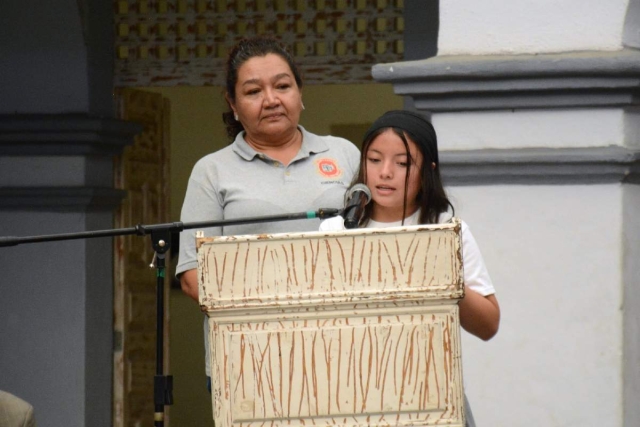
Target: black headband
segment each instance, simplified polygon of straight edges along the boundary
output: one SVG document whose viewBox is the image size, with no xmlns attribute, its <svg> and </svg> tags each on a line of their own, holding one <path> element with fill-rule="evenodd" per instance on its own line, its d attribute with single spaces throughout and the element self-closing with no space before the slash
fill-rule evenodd
<svg viewBox="0 0 640 427">
<path fill-rule="evenodd" d="M 438 164 L 438 158 L 437 139 L 435 130 L 430 122 L 420 115 L 413 112 L 402 110 L 393 110 L 385 113 L 374 122 L 364 135 L 364 141 L 367 141 L 373 134 L 382 129 L 391 128 L 396 128 L 406 132 L 413 141 L 422 147 L 425 155 L 429 157 L 428 161 Z"/>
</svg>

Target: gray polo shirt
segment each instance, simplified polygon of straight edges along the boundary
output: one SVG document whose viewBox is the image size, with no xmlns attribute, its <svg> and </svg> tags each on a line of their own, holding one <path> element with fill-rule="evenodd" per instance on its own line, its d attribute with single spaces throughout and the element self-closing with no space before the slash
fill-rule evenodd
<svg viewBox="0 0 640 427">
<path fill-rule="evenodd" d="M 360 155 L 357 147 L 345 139 L 329 136 L 320 136 L 310 133 L 300 126 L 303 137 L 301 149 L 294 159 L 286 166 L 253 149 L 244 139 L 244 132 L 240 133 L 231 145 L 204 157 L 197 162 L 190 177 L 181 215 L 182 223 L 295 213 L 324 208 L 342 208 L 344 194 L 359 166 Z M 321 222 L 317 218 L 210 228 L 203 230 L 206 236 L 317 231 Z M 180 239 L 180 251 L 176 274 L 197 268 L 195 245 L 195 229 L 182 231 Z"/>
<path fill-rule="evenodd" d="M 301 149 L 288 166 L 252 149 L 243 138 L 244 132 L 240 133 L 231 145 L 207 156 L 197 162 L 190 177 L 181 215 L 183 223 L 295 213 L 326 208 L 342 208 L 344 194 L 359 166 L 360 156 L 358 148 L 346 139 L 312 134 L 299 125 L 303 137 Z M 296 220 L 259 223 L 203 229 L 206 236 L 318 231 L 320 219 Z M 176 274 L 197 268 L 195 241 L 195 229 L 183 231 L 180 236 L 180 251 Z M 207 376 L 211 373 L 208 323 L 205 318 L 204 326 L 205 364 Z"/>
</svg>

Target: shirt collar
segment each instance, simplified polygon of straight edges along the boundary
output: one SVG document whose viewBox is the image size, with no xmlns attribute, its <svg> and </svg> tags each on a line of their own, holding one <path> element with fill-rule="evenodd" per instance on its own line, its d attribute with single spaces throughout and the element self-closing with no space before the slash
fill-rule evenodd
<svg viewBox="0 0 640 427">
<path fill-rule="evenodd" d="M 328 145 L 319 136 L 309 132 L 302 126 L 298 125 L 298 127 L 301 131 L 303 136 L 301 149 L 300 150 L 293 160 L 294 161 L 299 159 L 306 158 L 313 154 L 324 152 L 329 150 Z M 236 137 L 232 145 L 232 150 L 242 158 L 248 161 L 252 161 L 253 159 L 261 154 L 248 144 L 244 138 L 245 131 L 241 131 Z"/>
</svg>

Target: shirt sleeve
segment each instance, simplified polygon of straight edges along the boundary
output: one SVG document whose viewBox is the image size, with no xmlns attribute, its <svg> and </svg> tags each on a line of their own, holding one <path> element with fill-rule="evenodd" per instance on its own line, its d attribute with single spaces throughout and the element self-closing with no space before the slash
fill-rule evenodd
<svg viewBox="0 0 640 427">
<path fill-rule="evenodd" d="M 223 205 L 219 199 L 217 190 L 213 184 L 214 180 L 212 177 L 215 171 L 212 165 L 208 166 L 206 162 L 199 161 L 194 167 L 189 180 L 181 213 L 181 221 L 185 225 L 192 222 L 224 220 Z M 202 229 L 186 229 L 180 233 L 180 246 L 178 263 L 176 267 L 176 276 L 186 271 L 197 268 L 196 243 L 196 231 L 203 230 L 206 236 L 217 236 L 221 234 L 221 227 L 211 227 Z"/>
<path fill-rule="evenodd" d="M 466 223 L 462 220 L 462 244 L 464 277 L 465 285 L 466 286 L 484 296 L 495 294 L 495 290 L 477 243 Z"/>
</svg>

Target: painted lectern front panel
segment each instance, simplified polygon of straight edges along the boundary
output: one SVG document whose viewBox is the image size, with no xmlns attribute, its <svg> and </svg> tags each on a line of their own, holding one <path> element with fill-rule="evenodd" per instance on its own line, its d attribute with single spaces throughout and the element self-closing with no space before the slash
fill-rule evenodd
<svg viewBox="0 0 640 427">
<path fill-rule="evenodd" d="M 332 233 L 307 233 L 209 238 L 198 239 L 200 303 L 209 317 L 210 331 L 214 418 L 217 426 L 342 425 L 432 425 L 463 426 L 464 422 L 459 326 L 457 303 L 463 292 L 459 221 L 454 220 L 451 224 L 384 229 L 351 230 Z"/>
</svg>

